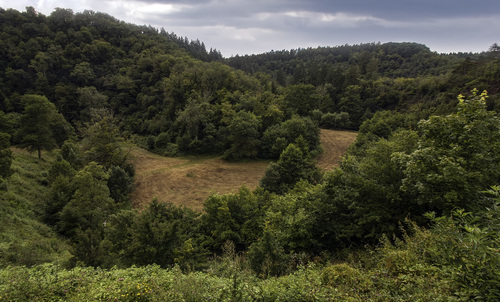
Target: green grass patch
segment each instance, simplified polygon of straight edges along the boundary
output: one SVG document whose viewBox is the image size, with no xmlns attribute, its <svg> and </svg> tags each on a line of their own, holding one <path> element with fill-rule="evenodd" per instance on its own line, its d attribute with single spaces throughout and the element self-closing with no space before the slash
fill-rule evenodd
<svg viewBox="0 0 500 302">
<path fill-rule="evenodd" d="M 20 150 L 14 150 L 14 158 L 12 164 L 13 174 L 3 184 L 4 190 L 0 191 L 0 266 L 5 266 L 11 264 L 18 264 L 30 266 L 42 263 L 49 262 L 65 264 L 71 256 L 69 246 L 57 236 L 53 230 L 40 221 L 44 200 L 48 190 L 46 178 L 48 169 L 56 157 L 54 153 L 44 152 L 44 158 L 40 160 L 27 152 Z"/>
</svg>

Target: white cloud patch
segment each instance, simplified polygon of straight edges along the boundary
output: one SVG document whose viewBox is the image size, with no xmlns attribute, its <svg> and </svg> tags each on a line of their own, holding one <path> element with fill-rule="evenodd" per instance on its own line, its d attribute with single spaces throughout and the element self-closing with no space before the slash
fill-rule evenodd
<svg viewBox="0 0 500 302">
<path fill-rule="evenodd" d="M 183 5 L 175 4 L 171 4 L 153 3 L 145 6 L 143 2 L 113 2 L 121 5 L 131 13 L 140 13 L 142 18 L 147 18 L 148 15 L 161 13 L 162 14 L 173 14 L 182 11 L 184 7 Z"/>
<path fill-rule="evenodd" d="M 146 3 L 139 1 L 108 1 L 109 9 L 110 11 L 119 12 L 121 16 L 125 16 L 126 21 L 141 24 L 151 24 L 156 26 L 160 25 L 159 22 L 165 17 L 174 15 L 181 12 L 187 8 L 187 5 L 162 3 Z"/>
</svg>

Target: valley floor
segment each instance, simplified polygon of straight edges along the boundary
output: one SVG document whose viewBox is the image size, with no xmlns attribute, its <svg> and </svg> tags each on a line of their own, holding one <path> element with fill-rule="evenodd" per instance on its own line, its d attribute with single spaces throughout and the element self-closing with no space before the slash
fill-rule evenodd
<svg viewBox="0 0 500 302">
<path fill-rule="evenodd" d="M 160 156 L 135 147 L 131 152 L 133 162 L 136 169 L 135 184 L 135 189 L 132 195 L 133 206 L 140 208 L 147 204 L 155 197 L 161 202 L 171 202 L 177 205 L 182 205 L 197 210 L 201 210 L 204 202 L 208 196 L 214 193 L 225 194 L 235 192 L 243 185 L 252 190 L 257 187 L 270 161 L 237 162 L 237 163 L 224 161 L 219 157 L 182 157 L 174 158 Z M 323 152 L 318 159 L 317 166 L 325 170 L 329 170 L 337 166 L 342 156 L 350 145 L 356 138 L 357 132 L 330 130 L 322 129 L 320 135 Z"/>
</svg>

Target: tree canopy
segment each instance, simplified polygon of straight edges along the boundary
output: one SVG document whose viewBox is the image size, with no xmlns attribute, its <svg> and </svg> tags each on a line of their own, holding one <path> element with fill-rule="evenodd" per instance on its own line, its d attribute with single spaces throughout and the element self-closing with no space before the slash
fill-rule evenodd
<svg viewBox="0 0 500 302">
<path fill-rule="evenodd" d="M 20 99 L 24 105 L 24 110 L 20 122 L 21 126 L 17 134 L 18 139 L 21 147 L 26 148 L 30 151 L 37 151 L 39 160 L 41 158 L 41 150 L 44 149 L 50 150 L 67 139 L 70 134 L 70 128 L 63 116 L 59 114 L 54 104 L 49 101 L 46 97 L 35 95 L 25 95 Z"/>
</svg>

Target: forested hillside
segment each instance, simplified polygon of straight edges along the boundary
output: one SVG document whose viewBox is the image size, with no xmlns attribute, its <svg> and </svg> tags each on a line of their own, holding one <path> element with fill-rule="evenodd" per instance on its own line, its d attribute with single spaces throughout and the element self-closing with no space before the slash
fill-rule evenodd
<svg viewBox="0 0 500 302">
<path fill-rule="evenodd" d="M 496 302 L 500 297 L 500 240 L 499 236 L 500 122 L 498 118 L 500 83 L 500 54 L 497 44 L 481 54 L 436 54 L 423 45 L 412 43 L 369 44 L 284 51 L 224 59 L 217 50 L 206 50 L 204 44 L 147 26 L 129 25 L 101 12 L 79 12 L 58 8 L 47 17 L 30 7 L 24 12 L 0 8 L 0 301 L 71 300 L 273 301 L 364 301 L 466 301 L 472 299 Z M 270 161 L 256 189 L 243 186 L 234 194 L 211 193 L 199 211 L 153 199 L 141 208 L 133 208 L 130 197 L 134 189 L 135 168 L 130 153 L 139 146 L 162 156 L 210 156 L 220 161 L 250 163 L 263 158 Z M 357 137 L 336 168 L 320 170 L 315 163 L 321 154 L 320 128 L 358 131 Z"/>
<path fill-rule="evenodd" d="M 375 112 L 381 110 L 401 110 L 418 112 L 423 117 L 430 114 L 451 112 L 455 104 L 450 101 L 454 96 L 474 88 L 488 91 L 496 95 L 500 89 L 497 62 L 499 54 L 497 46 L 492 46 L 489 52 L 478 54 L 466 53 L 440 54 L 433 52 L 424 45 L 413 43 L 370 43 L 368 44 L 275 51 L 257 55 L 237 56 L 226 60 L 229 65 L 255 75 L 263 73 L 270 76 L 278 85 L 304 87 L 312 85 L 311 89 L 323 97 L 323 102 L 317 102 L 313 109 L 319 109 L 322 113 L 347 112 L 351 119 L 351 127 L 357 127 Z M 490 108 L 498 108 L 498 97 L 488 99 Z M 330 125 L 325 121 L 324 126 Z"/>
</svg>

